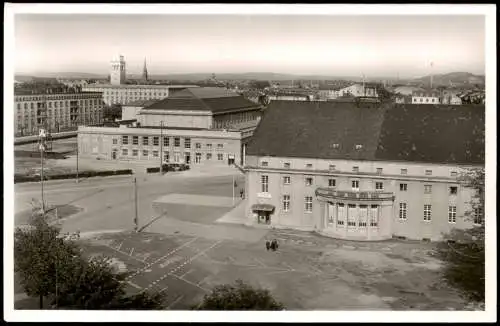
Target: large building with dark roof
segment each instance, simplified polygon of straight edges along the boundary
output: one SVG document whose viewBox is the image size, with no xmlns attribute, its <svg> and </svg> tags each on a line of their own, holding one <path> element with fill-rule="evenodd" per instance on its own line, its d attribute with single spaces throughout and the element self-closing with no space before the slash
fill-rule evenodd
<svg viewBox="0 0 500 326">
<path fill-rule="evenodd" d="M 81 127 L 78 132 L 79 152 L 82 157 L 94 157 L 105 160 L 130 161 L 144 162 L 144 164 L 175 163 L 214 165 L 242 164 L 243 144 L 247 142 L 260 120 L 261 106 L 250 101 L 236 93 L 216 88 L 190 88 L 179 91 L 166 99 L 136 101 L 122 107 L 122 119 L 120 128 Z"/>
<path fill-rule="evenodd" d="M 471 190 L 461 185 L 458 179 L 464 168 L 484 167 L 485 151 L 485 106 L 471 105 L 429 105 L 332 102 L 275 102 L 270 104 L 246 149 L 245 163 L 248 224 L 268 224 L 275 227 L 284 227 L 315 231 L 332 237 L 357 240 L 381 240 L 396 237 L 436 240 L 453 228 L 465 228 L 482 222 L 481 212 L 469 219 L 465 217 L 470 208 Z"/>
</svg>

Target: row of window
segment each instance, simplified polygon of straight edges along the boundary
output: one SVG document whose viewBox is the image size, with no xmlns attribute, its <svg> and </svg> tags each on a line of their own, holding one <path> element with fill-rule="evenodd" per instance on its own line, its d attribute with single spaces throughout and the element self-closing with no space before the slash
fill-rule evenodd
<svg viewBox="0 0 500 326">
<path fill-rule="evenodd" d="M 150 143 L 150 138 L 152 138 L 152 146 L 160 146 L 160 136 L 142 136 L 142 145 L 148 146 Z M 121 145 L 129 145 L 129 137 L 132 137 L 132 145 L 139 145 L 139 136 L 122 136 Z M 191 148 L 191 138 L 184 138 L 184 148 Z M 163 146 L 168 147 L 170 146 L 170 137 L 163 137 Z M 174 147 L 180 147 L 181 139 L 180 137 L 174 137 Z M 217 144 L 217 149 L 223 149 L 225 145 L 221 144 Z M 207 149 L 212 149 L 212 145 L 213 144 L 209 143 L 205 145 Z M 195 146 L 196 149 L 201 149 L 201 143 L 196 143 Z M 112 139 L 113 144 L 118 144 L 118 140 L 115 138 Z"/>
<path fill-rule="evenodd" d="M 175 152 L 174 155 L 174 160 L 175 162 L 179 162 L 181 154 L 180 152 Z M 135 157 L 139 156 L 139 150 L 137 149 L 132 149 L 131 153 L 133 157 Z M 164 161 L 168 162 L 170 157 L 170 153 L 169 152 L 165 152 L 163 153 L 164 157 Z M 217 160 L 219 161 L 223 161 L 224 159 L 224 154 L 218 152 L 217 156 Z M 149 157 L 149 155 L 150 151 L 146 150 L 142 150 L 142 156 L 145 157 Z M 122 149 L 122 156 L 128 156 L 129 154 L 129 150 L 127 149 Z M 155 150 L 151 152 L 153 157 L 159 157 L 159 151 Z M 200 153 L 195 153 L 195 156 L 197 161 L 201 160 L 202 154 Z M 212 156 L 213 157 L 211 153 L 206 153 L 206 160 L 212 160 Z M 185 153 L 184 152 L 185 157 L 190 157 L 191 154 L 189 152 Z"/>
<path fill-rule="evenodd" d="M 151 92 L 150 90 L 145 90 L 145 92 L 138 90 L 140 91 L 134 90 L 135 91 L 125 89 L 120 91 L 106 90 L 104 92 L 106 96 L 133 96 L 131 95 L 140 96 L 145 96 L 143 95 L 150 96 L 168 96 L 168 92 L 166 91 L 155 91 Z"/>
<path fill-rule="evenodd" d="M 457 207 L 453 205 L 448 207 L 448 223 L 456 223 L 457 217 Z M 399 205 L 399 220 L 407 220 L 407 216 L 408 204 L 402 201 Z M 473 216 L 473 223 L 477 225 L 481 225 L 483 221 L 482 210 L 479 208 L 475 208 Z M 423 213 L 423 221 L 431 221 L 431 213 L 432 205 L 425 203 Z"/>
<path fill-rule="evenodd" d="M 269 186 L 269 179 L 267 175 L 261 175 L 261 186 L 262 192 L 268 192 Z M 359 180 L 351 180 L 351 186 L 353 191 L 359 191 Z M 458 186 L 450 186 L 449 189 L 449 195 L 456 195 L 458 191 Z M 291 176 L 283 176 L 283 185 L 291 185 Z M 313 177 L 305 177 L 305 186 L 313 186 Z M 375 182 L 375 189 L 380 191 L 384 189 L 384 182 Z M 336 187 L 336 179 L 332 178 L 328 178 L 328 187 Z M 424 185 L 424 193 L 428 194 L 432 193 L 432 185 Z M 408 191 L 408 184 L 404 183 L 400 183 L 400 191 Z"/>
<path fill-rule="evenodd" d="M 425 101 L 427 103 L 431 102 L 432 103 L 437 103 L 439 102 L 438 99 L 434 98 L 431 98 L 429 102 L 429 98 L 426 98 Z M 420 101 L 418 101 L 418 99 L 417 98 L 413 98 L 413 102 L 420 102 L 424 102 L 422 97 L 421 99 L 420 97 Z"/>
<path fill-rule="evenodd" d="M 70 106 L 69 101 L 62 101 L 56 102 L 58 101 L 50 102 L 51 101 L 47 102 L 48 106 L 48 108 L 53 108 L 51 107 L 57 108 L 59 107 Z M 100 99 L 88 99 L 84 100 L 81 100 L 83 106 L 84 105 L 97 105 L 102 104 L 102 103 Z M 19 112 L 22 108 L 21 103 L 17 103 L 17 109 Z M 35 103 L 31 102 L 29 106 L 29 108 L 34 109 L 35 107 Z M 24 106 L 24 110 L 28 110 L 28 103 L 24 103 L 23 108 Z M 43 103 L 38 103 L 38 107 L 42 106 L 39 104 L 42 104 L 43 107 Z"/>
<path fill-rule="evenodd" d="M 330 164 L 329 166 L 329 170 L 332 171 L 338 171 L 336 165 Z M 400 168 L 400 174 L 403 175 L 407 175 L 408 171 L 406 168 L 402 168 L 401 170 Z M 285 162 L 284 164 L 283 162 L 283 168 L 288 169 L 290 169 L 291 165 L 289 162 Z M 359 166 L 353 166 L 352 168 L 352 172 L 356 172 L 356 173 L 360 172 Z M 261 166 L 266 167 L 270 166 L 268 161 L 261 161 Z M 428 176 L 432 176 L 432 170 L 428 169 L 425 170 L 425 175 Z M 312 169 L 314 165 L 310 163 L 306 163 L 305 167 L 308 169 Z M 376 173 L 379 174 L 383 174 L 383 168 L 376 168 Z M 450 174 L 451 177 L 457 177 L 458 173 L 455 171 L 451 171 Z M 337 148 L 339 144 L 333 144 L 332 146 Z M 358 146 L 362 146 L 360 145 L 355 145 Z"/>
</svg>

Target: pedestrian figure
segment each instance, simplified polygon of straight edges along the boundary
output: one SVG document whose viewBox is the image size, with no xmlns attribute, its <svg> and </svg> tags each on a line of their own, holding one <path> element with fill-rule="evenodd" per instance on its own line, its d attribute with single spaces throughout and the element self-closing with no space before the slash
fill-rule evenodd
<svg viewBox="0 0 500 326">
<path fill-rule="evenodd" d="M 268 240 L 266 240 L 266 248 L 268 252 L 271 246 L 271 242 Z"/>
<path fill-rule="evenodd" d="M 276 239 L 273 239 L 271 243 L 271 247 L 273 251 L 276 251 L 278 248 L 278 243 Z"/>
<path fill-rule="evenodd" d="M 240 191 L 240 198 L 243 199 L 244 190 L 242 188 Z"/>
</svg>

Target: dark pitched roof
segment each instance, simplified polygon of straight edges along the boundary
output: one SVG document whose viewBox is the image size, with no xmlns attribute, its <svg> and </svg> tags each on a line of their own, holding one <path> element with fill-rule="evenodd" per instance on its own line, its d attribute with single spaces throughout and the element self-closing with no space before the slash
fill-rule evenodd
<svg viewBox="0 0 500 326">
<path fill-rule="evenodd" d="M 141 110 L 141 113 L 148 114 L 149 111 L 158 110 L 166 110 L 183 111 L 187 110 L 200 111 L 210 111 L 216 114 L 246 108 L 258 108 L 258 105 L 246 99 L 242 96 L 236 93 L 215 88 L 193 88 L 191 89 L 185 89 L 176 93 L 170 97 L 159 101 Z"/>
<path fill-rule="evenodd" d="M 147 100 L 142 99 L 140 100 L 136 100 L 123 105 L 123 106 L 144 107 L 149 106 L 157 102 L 158 101 L 157 99 L 153 99 Z"/>
<path fill-rule="evenodd" d="M 273 101 L 267 109 L 247 148 L 247 155 L 331 159 L 406 161 L 433 163 L 484 164 L 484 132 L 485 128 L 484 107 L 479 105 L 470 106 L 395 104 L 388 104 L 325 102 L 295 102 Z M 363 145 L 357 149 L 356 145 Z"/>
</svg>

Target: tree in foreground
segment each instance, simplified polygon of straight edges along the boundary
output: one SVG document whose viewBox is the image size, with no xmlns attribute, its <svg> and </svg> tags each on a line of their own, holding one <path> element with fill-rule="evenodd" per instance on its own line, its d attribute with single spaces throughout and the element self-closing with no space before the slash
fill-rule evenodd
<svg viewBox="0 0 500 326">
<path fill-rule="evenodd" d="M 49 298 L 51 307 L 55 309 L 111 309 L 115 310 L 132 309 L 163 309 L 164 296 L 158 293 L 143 292 L 127 296 L 125 288 L 125 273 L 115 273 L 107 258 L 95 258 L 88 260 L 83 257 L 75 243 L 59 236 L 59 229 L 50 225 L 41 217 L 36 217 L 30 227 L 16 230 L 14 247 L 15 251 L 15 270 L 21 278 L 21 284 L 28 296 L 40 298 L 40 309 L 44 309 L 43 298 Z"/>
<path fill-rule="evenodd" d="M 237 280 L 235 284 L 226 284 L 215 287 L 211 293 L 206 295 L 200 305 L 194 308 L 197 310 L 284 310 L 283 304 L 274 299 L 268 290 L 264 289 L 258 289 L 254 288 L 240 280 Z"/>
<path fill-rule="evenodd" d="M 463 230 L 458 229 L 454 229 L 448 234 L 444 236 L 445 240 L 437 244 L 437 250 L 438 256 L 444 261 L 445 265 L 443 270 L 446 281 L 461 292 L 464 297 L 474 303 L 484 303 L 485 295 L 485 222 L 483 217 L 484 207 L 484 184 L 485 180 L 484 169 L 469 169 L 462 177 L 465 187 L 470 188 L 474 192 L 470 205 L 471 209 L 467 211 L 465 215 L 466 219 L 473 219 L 475 227 Z"/>
</svg>

